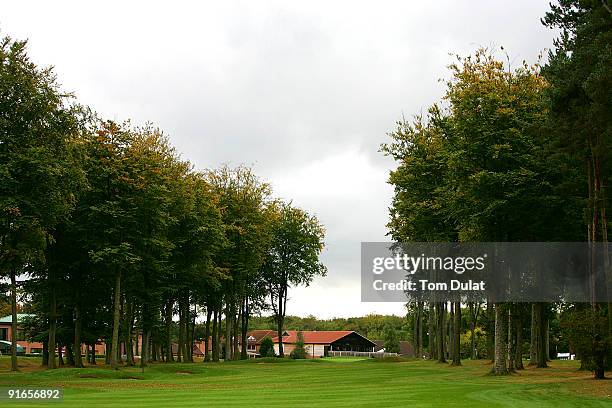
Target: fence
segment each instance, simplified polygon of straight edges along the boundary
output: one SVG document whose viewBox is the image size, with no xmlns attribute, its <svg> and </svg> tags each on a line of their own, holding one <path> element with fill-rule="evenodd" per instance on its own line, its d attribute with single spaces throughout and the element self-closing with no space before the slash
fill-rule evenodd
<svg viewBox="0 0 612 408">
<path fill-rule="evenodd" d="M 378 358 L 393 357 L 397 357 L 399 353 L 377 352 L 368 352 L 346 351 L 328 351 L 327 354 L 328 357 L 363 357 Z"/>
</svg>

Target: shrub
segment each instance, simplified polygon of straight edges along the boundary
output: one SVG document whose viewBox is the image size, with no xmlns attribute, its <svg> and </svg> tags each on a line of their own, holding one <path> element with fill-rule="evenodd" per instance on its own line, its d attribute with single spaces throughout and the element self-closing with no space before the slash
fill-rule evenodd
<svg viewBox="0 0 612 408">
<path fill-rule="evenodd" d="M 261 357 L 276 357 L 274 349 L 274 345 L 272 339 L 269 337 L 265 337 L 262 341 L 260 346 L 259 353 Z"/>
<path fill-rule="evenodd" d="M 385 352 L 392 353 L 400 353 L 400 344 L 398 336 L 396 331 L 394 327 L 387 323 L 384 328 L 384 346 Z"/>
<path fill-rule="evenodd" d="M 304 341 L 303 334 L 300 330 L 297 334 L 297 339 L 295 344 L 295 348 L 293 350 L 290 354 L 291 359 L 305 359 L 307 354 L 305 349 L 304 346 Z"/>
</svg>

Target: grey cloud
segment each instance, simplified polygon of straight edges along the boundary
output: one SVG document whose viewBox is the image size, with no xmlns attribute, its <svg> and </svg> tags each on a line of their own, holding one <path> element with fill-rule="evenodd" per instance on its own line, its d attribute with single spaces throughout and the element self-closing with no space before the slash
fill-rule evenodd
<svg viewBox="0 0 612 408">
<path fill-rule="evenodd" d="M 555 34 L 539 24 L 549 1 L 446 1 L 430 2 L 334 2 L 310 1 L 156 3 L 111 1 L 94 3 L 21 1 L 4 4 L 0 24 L 3 33 L 30 40 L 31 57 L 37 62 L 55 65 L 59 79 L 83 101 L 104 115 L 119 120 L 130 117 L 136 122 L 152 121 L 167 131 L 176 147 L 199 168 L 218 166 L 222 162 L 253 164 L 260 175 L 277 186 L 277 193 L 318 214 L 328 228 L 328 248 L 324 256 L 330 270 L 330 276 L 294 297 L 296 306 L 307 304 L 307 295 L 329 286 L 340 287 L 339 281 L 358 279 L 359 273 L 355 250 L 361 240 L 384 240 L 387 209 L 392 191 L 385 183 L 391 162 L 376 151 L 403 112 L 407 118 L 425 109 L 443 94 L 443 86 L 437 79 L 447 76 L 448 52 L 468 53 L 481 45 L 504 45 L 518 64 L 524 58 L 532 62 L 543 48 L 550 47 Z M 359 294 L 345 293 L 348 304 L 338 305 L 335 314 L 344 315 L 369 307 L 359 304 Z M 298 315 L 313 312 L 296 309 Z M 323 306 L 317 312 L 329 313 Z M 311 183 L 306 173 L 313 172 Z"/>
</svg>

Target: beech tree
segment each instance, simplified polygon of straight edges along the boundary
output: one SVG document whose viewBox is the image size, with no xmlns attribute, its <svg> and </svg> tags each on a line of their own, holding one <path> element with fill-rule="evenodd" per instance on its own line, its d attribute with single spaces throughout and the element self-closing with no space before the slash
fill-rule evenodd
<svg viewBox="0 0 612 408">
<path fill-rule="evenodd" d="M 117 369 L 121 365 L 124 350 L 128 365 L 134 365 L 134 354 L 140 354 L 142 368 L 151 360 L 173 361 L 173 343 L 178 345 L 178 360 L 191 362 L 198 314 L 206 312 L 206 360 L 219 360 L 223 326 L 226 359 L 247 357 L 245 346 L 238 352 L 239 343 L 245 344 L 251 314 L 267 308 L 266 298 L 278 299 L 279 292 L 270 295 L 269 288 L 281 288 L 280 299 L 285 311 L 287 286 L 305 284 L 326 271 L 317 259 L 323 247 L 323 227 L 304 211 L 287 207 L 280 211 L 271 197 L 272 189 L 245 166 L 197 172 L 181 159 L 162 131 L 148 124 L 143 127 L 103 120 L 81 107 L 68 105 L 69 96 L 61 93 L 51 69 L 40 69 L 28 60 L 24 43 L 5 38 L 0 45 L 0 259 L 0 276 L 10 278 L 13 324 L 16 328 L 18 276 L 28 274 L 32 277 L 23 288 L 36 318 L 27 324 L 32 337 L 44 342 L 43 363 L 50 368 L 65 364 L 83 367 L 81 348 L 85 342 L 89 364 L 95 364 L 95 344 L 106 343 L 106 363 Z M 290 247 L 280 248 L 279 243 L 296 238 Z M 136 331 L 141 333 L 142 343 L 132 341 Z M 208 338 L 212 333 L 212 353 L 208 354 Z M 283 269 L 264 268 L 267 260 L 272 264 Z M 12 369 L 17 369 L 14 352 Z"/>
<path fill-rule="evenodd" d="M 246 335 L 249 316 L 262 294 L 260 290 L 262 286 L 259 278 L 266 253 L 267 244 L 270 240 L 269 219 L 266 208 L 271 199 L 271 188 L 269 184 L 260 181 L 250 168 L 242 166 L 233 169 L 226 166 L 207 172 L 207 179 L 214 192 L 218 195 L 227 246 L 220 250 L 215 259 L 217 266 L 226 272 L 227 278 L 221 282 L 222 287 L 225 319 L 225 347 L 226 359 L 246 358 L 246 347 L 238 354 L 238 337 L 241 332 L 242 344 L 246 344 Z M 217 306 L 222 304 L 218 301 Z M 219 315 L 223 312 L 218 310 Z"/>
<path fill-rule="evenodd" d="M 0 276 L 10 277 L 13 332 L 16 333 L 18 274 L 27 273 L 26 266 L 39 261 L 46 244 L 53 239 L 51 233 L 55 225 L 68 214 L 74 203 L 74 194 L 82 180 L 78 163 L 74 159 L 75 141 L 79 133 L 79 122 L 78 107 L 69 105 L 70 97 L 61 91 L 51 68 L 40 68 L 30 61 L 27 54 L 25 41 L 15 41 L 8 37 L 0 39 Z M 17 371 L 16 354 L 16 339 L 13 335 L 11 369 Z"/>
<path fill-rule="evenodd" d="M 271 306 L 276 320 L 279 343 L 279 356 L 284 357 L 282 337 L 289 287 L 294 286 L 308 285 L 317 276 L 326 276 L 326 267 L 320 262 L 319 257 L 323 249 L 324 229 L 317 219 L 303 210 L 292 206 L 288 203 L 279 202 L 275 208 L 275 214 L 272 223 L 272 240 L 263 265 L 263 278 L 267 287 Z"/>
<path fill-rule="evenodd" d="M 488 50 L 482 49 L 465 58 L 457 56 L 457 62 L 450 65 L 451 75 L 443 102 L 448 106 L 444 110 L 434 104 L 426 118 L 417 117 L 411 126 L 401 121 L 397 131 L 391 134 L 393 142 L 382 147 L 383 152 L 392 156 L 400 163 L 389 179 L 396 191 L 391 211 L 390 231 L 394 239 L 406 241 L 450 241 L 485 242 L 562 240 L 575 235 L 575 206 L 569 206 L 558 183 L 563 166 L 551 152 L 543 132 L 547 117 L 545 91 L 549 85 L 540 74 L 538 65 L 530 66 L 524 63 L 517 68 L 508 67 Z M 491 311 L 494 315 L 494 374 L 505 374 L 508 369 L 508 340 L 513 345 L 517 330 L 513 330 L 511 307 L 497 303 Z M 435 346 L 432 350 L 439 361 L 445 361 L 445 304 L 437 303 L 432 309 L 436 319 L 430 319 L 430 328 L 434 330 Z M 459 320 L 453 324 L 452 345 L 454 364 L 459 364 L 457 348 L 461 325 Z M 454 304 L 455 316 L 460 319 L 461 304 Z"/>
</svg>

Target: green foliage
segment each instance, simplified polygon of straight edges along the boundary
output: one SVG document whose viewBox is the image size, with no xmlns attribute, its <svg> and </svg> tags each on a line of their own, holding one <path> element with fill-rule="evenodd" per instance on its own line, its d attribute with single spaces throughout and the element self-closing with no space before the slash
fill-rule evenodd
<svg viewBox="0 0 612 408">
<path fill-rule="evenodd" d="M 400 344 L 398 336 L 396 330 L 390 325 L 386 325 L 384 331 L 384 346 L 385 352 L 392 353 L 400 353 Z"/>
<path fill-rule="evenodd" d="M 279 286 L 282 292 L 287 289 L 288 285 L 298 286 L 303 285 L 308 286 L 315 276 L 325 276 L 327 268 L 319 261 L 319 256 L 323 249 L 324 228 L 315 217 L 298 208 L 293 207 L 286 203 L 278 203 L 273 214 L 272 229 L 273 233 L 271 245 L 265 259 L 264 268 L 265 280 L 270 287 Z"/>
<path fill-rule="evenodd" d="M 476 327 L 474 331 L 474 335 L 476 354 L 476 359 L 487 357 L 487 347 L 485 331 L 480 327 Z M 471 356 L 472 348 L 472 333 L 468 330 L 466 333 L 462 334 L 460 340 L 460 344 L 461 354 L 463 358 L 468 358 Z"/>
<path fill-rule="evenodd" d="M 74 204 L 75 192 L 82 186 L 83 174 L 77 162 L 81 115 L 78 107 L 69 105 L 69 96 L 60 91 L 55 76 L 50 68 L 40 68 L 31 62 L 26 52 L 26 42 L 5 37 L 0 40 L 0 151 L 0 274 L 7 274 L 9 269 L 15 268 L 21 271 L 25 265 L 40 261 L 42 249 L 53 239 L 51 233 L 56 224 L 67 216 Z"/>
<path fill-rule="evenodd" d="M 599 365 L 606 365 L 606 369 L 610 369 L 612 362 L 612 353 L 610 348 L 606 346 L 612 342 L 611 335 L 608 329 L 609 321 L 606 309 L 601 308 L 593 309 L 589 304 L 579 304 L 567 306 L 561 315 L 561 326 L 568 339 L 571 352 L 575 354 L 582 362 L 582 367 L 589 370 L 593 370 Z"/>
<path fill-rule="evenodd" d="M 262 281 L 269 294 L 270 302 L 275 318 L 276 326 L 279 331 L 283 329 L 289 286 L 308 286 L 316 276 L 325 276 L 327 269 L 320 261 L 319 257 L 324 247 L 323 241 L 325 230 L 316 217 L 299 208 L 293 207 L 289 203 L 277 201 L 270 204 L 270 224 L 271 238 L 262 268 Z M 279 348 L 279 354 L 283 357 L 282 339 Z"/>
<path fill-rule="evenodd" d="M 553 4 L 543 20 L 544 25 L 561 30 L 561 35 L 555 42 L 555 48 L 549 52 L 549 61 L 543 69 L 543 74 L 551 86 L 547 94 L 549 105 L 549 130 L 553 145 L 575 170 L 571 180 L 579 183 L 582 189 L 572 193 L 582 199 L 582 241 L 608 242 L 609 221 L 605 215 L 609 212 L 611 201 L 606 189 L 612 180 L 612 99 L 610 90 L 612 86 L 612 10 L 607 1 L 560 0 L 557 4 Z M 586 365 L 593 369 L 597 378 L 604 378 L 604 366 L 610 364 L 612 351 L 611 325 L 600 325 L 602 306 L 595 306 L 591 312 L 577 310 L 582 308 L 578 305 L 566 320 L 565 327 L 570 337 L 588 361 Z M 612 293 L 612 279 L 607 271 L 607 293 Z M 590 322 L 592 330 L 580 324 L 586 321 Z M 608 315 L 612 314 L 610 303 L 606 307 Z M 590 343 L 591 352 L 586 351 L 589 347 L 582 342 Z M 582 320 L 571 317 L 582 314 Z"/>
<path fill-rule="evenodd" d="M 436 104 L 430 108 L 427 117 L 417 116 L 412 124 L 402 121 L 391 135 L 393 142 L 382 146 L 382 151 L 399 162 L 397 169 L 391 172 L 390 182 L 395 188 L 395 196 L 390 212 L 391 220 L 388 226 L 394 239 L 401 241 L 445 241 L 457 239 L 463 241 L 559 240 L 579 236 L 580 220 L 576 218 L 576 204 L 568 200 L 559 184 L 564 166 L 557 155 L 550 151 L 547 140 L 540 135 L 547 118 L 544 93 L 548 85 L 539 72 L 539 66 L 524 65 L 511 71 L 487 49 L 480 49 L 473 55 L 458 58 L 450 67 L 452 76 L 448 82 L 445 98 L 448 108 L 443 110 Z"/>
<path fill-rule="evenodd" d="M 274 288 L 267 284 L 284 273 L 277 269 L 264 276 L 264 262 L 277 254 L 270 251 L 274 237 L 280 239 L 284 226 L 293 245 L 290 250 L 297 263 L 285 261 L 277 265 L 294 270 L 287 284 L 308 284 L 313 277 L 326 271 L 317 258 L 322 248 L 323 227 L 304 211 L 283 206 L 293 223 L 275 223 L 282 219 L 269 184 L 260 181 L 250 168 L 244 166 L 196 172 L 188 162 L 182 161 L 162 131 L 149 124 L 141 127 L 99 119 L 83 108 L 68 105 L 68 97 L 60 92 L 51 69 L 40 69 L 27 58 L 26 43 L 4 38 L 0 44 L 0 207 L 0 275 L 29 273 L 33 278 L 22 285 L 29 299 L 28 309 L 37 316 L 28 325 L 30 337 L 68 347 L 76 336 L 91 345 L 101 339 L 116 346 L 137 328 L 168 355 L 171 343 L 177 339 L 184 359 L 189 360 L 196 315 L 204 308 L 209 315 L 224 316 L 224 330 L 239 314 L 242 334 L 247 332 L 249 315 L 265 308 Z M 220 324 L 212 324 L 212 333 L 206 329 L 197 333 L 199 337 L 215 337 L 216 354 L 221 348 L 216 341 L 222 336 Z M 151 350 L 141 350 L 146 362 Z M 178 313 L 178 325 L 171 318 Z"/>
<path fill-rule="evenodd" d="M 412 340 L 412 336 L 410 324 L 405 317 L 390 315 L 376 315 L 372 314 L 366 316 L 358 317 L 323 319 L 318 319 L 314 316 L 301 317 L 297 316 L 286 316 L 284 330 L 306 330 L 329 331 L 348 330 L 357 332 L 372 340 L 376 340 L 383 339 L 384 328 L 388 325 L 393 327 L 398 335 L 399 340 L 404 341 L 408 341 Z M 250 326 L 253 329 L 270 329 L 274 324 L 274 316 L 251 317 Z"/>
<path fill-rule="evenodd" d="M 11 313 L 11 307 L 9 297 L 4 294 L 3 292 L 8 292 L 8 288 L 3 285 L 4 286 L 0 286 L 0 316 L 5 316 Z"/>
<path fill-rule="evenodd" d="M 276 357 L 276 355 L 274 349 L 274 344 L 271 338 L 269 337 L 265 337 L 261 342 L 260 346 L 259 353 L 261 357 Z"/>
</svg>

